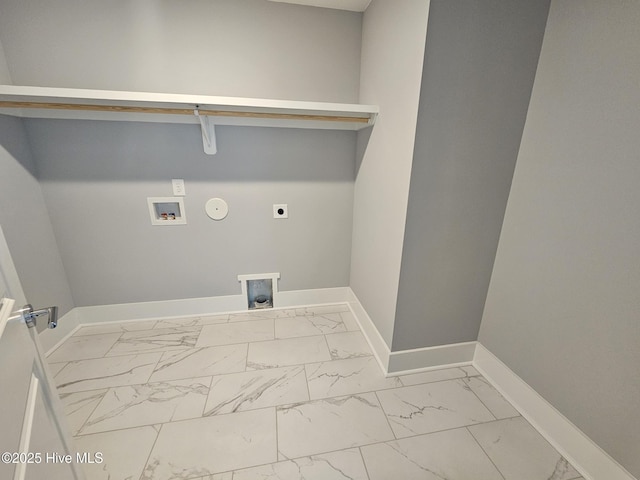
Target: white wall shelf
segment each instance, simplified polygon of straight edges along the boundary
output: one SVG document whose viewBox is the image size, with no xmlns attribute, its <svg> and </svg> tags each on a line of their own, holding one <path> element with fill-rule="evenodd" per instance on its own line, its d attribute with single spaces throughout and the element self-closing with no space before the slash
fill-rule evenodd
<svg viewBox="0 0 640 480">
<path fill-rule="evenodd" d="M 343 130 L 359 130 L 373 125 L 378 113 L 378 107 L 374 105 L 347 104 L 195 95 L 139 92 L 112 91 L 24 86 L 0 85 L 0 113 L 17 117 L 40 118 L 135 121 L 201 124 L 200 120 L 195 113 L 208 118 L 215 125 L 266 126 L 280 127 Z"/>
</svg>

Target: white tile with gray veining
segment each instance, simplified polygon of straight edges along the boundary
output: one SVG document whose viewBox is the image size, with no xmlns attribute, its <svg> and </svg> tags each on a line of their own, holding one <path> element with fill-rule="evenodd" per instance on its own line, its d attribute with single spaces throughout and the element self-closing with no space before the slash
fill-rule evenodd
<svg viewBox="0 0 640 480">
<path fill-rule="evenodd" d="M 137 321 L 115 322 L 104 323 L 97 325 L 84 325 L 74 333 L 74 336 L 95 335 L 109 333 L 123 333 L 133 331 L 148 330 L 154 328 L 157 322 L 156 320 L 152 320 L 148 321 Z"/>
<path fill-rule="evenodd" d="M 350 308 L 344 304 L 154 319 L 82 326 L 48 358 L 79 451 L 104 453 L 104 464 L 85 465 L 89 479 L 164 480 L 340 479 L 377 480 L 392 478 L 435 480 L 477 479 L 482 480 L 584 480 L 572 466 L 536 432 L 481 374 L 470 365 L 388 377 L 383 374 Z"/>
<path fill-rule="evenodd" d="M 417 385 L 376 392 L 395 434 L 399 438 L 432 432 L 485 422 L 493 420 L 495 418 L 461 379 Z"/>
<path fill-rule="evenodd" d="M 160 353 L 151 353 L 149 354 L 131 355 L 84 360 L 69 362 L 54 378 L 58 391 L 63 393 L 92 390 L 124 385 L 139 384 L 147 382 L 161 355 Z"/>
<path fill-rule="evenodd" d="M 46 358 L 51 363 L 65 362 L 103 357 L 112 347 L 118 340 L 122 333 L 108 333 L 106 334 L 83 336 L 73 336 L 68 339 Z"/>
<path fill-rule="evenodd" d="M 348 331 L 348 332 L 326 335 L 327 343 L 329 347 L 332 359 L 346 359 L 374 355 L 368 344 L 363 334 L 358 331 Z"/>
<path fill-rule="evenodd" d="M 281 318 L 275 319 L 275 338 L 288 338 L 345 332 L 346 328 L 339 314 L 325 314 L 327 315 L 303 316 Z"/>
<path fill-rule="evenodd" d="M 271 464 L 233 472 L 233 480 L 291 480 L 295 479 L 314 480 L 369 480 L 359 449 L 347 449 L 340 451 L 288 460 Z"/>
<path fill-rule="evenodd" d="M 163 352 L 149 380 L 152 382 L 232 373 L 245 371 L 248 344 L 235 344 L 231 345 L 174 350 Z"/>
<path fill-rule="evenodd" d="M 247 361 L 247 368 L 252 370 L 259 369 L 302 364 L 316 362 L 327 361 L 331 359 L 325 338 L 322 334 L 318 336 L 302 337 L 261 342 L 251 343 L 249 347 Z"/>
<path fill-rule="evenodd" d="M 219 473 L 215 474 L 211 474 L 195 478 L 191 478 L 188 480 L 233 480 L 233 478 L 234 472 L 230 471 L 230 472 Z"/>
<path fill-rule="evenodd" d="M 54 376 L 58 374 L 67 364 L 67 362 L 62 362 L 64 363 L 48 363 L 49 370 L 52 376 Z"/>
<path fill-rule="evenodd" d="M 340 312 L 340 316 L 348 331 L 356 331 L 360 332 L 361 330 L 359 325 L 355 317 L 351 311 Z"/>
<path fill-rule="evenodd" d="M 294 309 L 295 315 L 308 316 L 321 315 L 328 314 L 345 312 L 349 312 L 349 307 L 345 304 L 335 304 L 331 305 L 321 305 L 299 308 Z"/>
<path fill-rule="evenodd" d="M 215 324 L 226 323 L 229 321 L 229 317 L 228 313 L 223 315 L 192 316 L 186 317 L 162 319 L 157 321 L 155 328 L 170 328 L 196 326 L 201 326 Z"/>
<path fill-rule="evenodd" d="M 215 376 L 212 381 L 211 386 L 204 413 L 205 416 L 231 413 L 309 400 L 304 366 L 294 366 Z"/>
<path fill-rule="evenodd" d="M 464 378 L 481 375 L 471 366 L 462 366 L 460 367 L 438 369 L 414 374 L 400 375 L 399 377 L 405 386 L 415 385 L 425 383 L 429 383 L 460 378 Z"/>
<path fill-rule="evenodd" d="M 504 476 L 505 480 L 572 480 L 581 476 L 523 417 L 515 417 L 468 427 L 471 433 Z"/>
<path fill-rule="evenodd" d="M 72 435 L 77 435 L 83 425 L 103 398 L 108 389 L 93 390 L 79 392 L 63 393 L 59 395 L 63 405 L 68 424 L 71 430 Z"/>
<path fill-rule="evenodd" d="M 291 309 L 259 309 L 253 311 L 229 314 L 229 322 L 236 322 L 253 321 L 263 319 L 271 319 L 295 316 L 295 310 Z"/>
<path fill-rule="evenodd" d="M 109 389 L 84 425 L 80 430 L 78 434 L 87 434 L 154 424 L 183 420 L 202 416 L 212 377 L 203 377 L 191 379 L 179 380 L 118 387 Z"/>
<path fill-rule="evenodd" d="M 305 365 L 310 395 L 312 399 L 316 399 L 393 388 L 403 386 L 397 377 L 386 378 L 382 372 L 374 356 L 358 358 L 332 361 Z"/>
<path fill-rule="evenodd" d="M 85 452 L 93 455 L 97 452 L 103 453 L 103 463 L 83 464 L 82 467 L 88 480 L 137 480 L 141 475 L 158 434 L 158 428 L 149 426 L 113 431 L 78 437 L 73 440 L 78 452 Z"/>
<path fill-rule="evenodd" d="M 471 377 L 462 379 L 467 385 L 491 412 L 497 419 L 509 418 L 519 416 L 519 412 L 482 376 Z"/>
<path fill-rule="evenodd" d="M 480 480 L 503 480 L 502 476 L 471 435 L 466 428 L 455 429 L 360 447 L 371 480 L 401 479 L 406 480 L 463 480 L 467 479 Z"/>
<path fill-rule="evenodd" d="M 195 346 L 202 327 L 177 327 L 173 328 L 156 329 L 141 331 L 124 333 L 107 353 L 108 356 L 124 355 L 134 353 L 160 352 L 173 349 L 187 348 L 191 348 Z"/>
<path fill-rule="evenodd" d="M 274 408 L 268 408 L 224 415 L 220 415 L 163 424 L 140 480 L 165 480 L 197 478 L 238 469 L 277 462 L 276 431 L 276 420 Z"/>
<path fill-rule="evenodd" d="M 228 323 L 215 325 L 209 325 L 203 326 L 200 336 L 195 347 L 226 345 L 241 343 L 265 341 L 274 339 L 274 319 L 262 319 L 252 321 Z"/>
<path fill-rule="evenodd" d="M 278 431 L 278 451 L 285 458 L 293 458 L 327 452 L 394 439 L 394 437 L 376 396 L 372 393 L 358 394 L 300 403 L 287 406 L 277 407 Z"/>
</svg>

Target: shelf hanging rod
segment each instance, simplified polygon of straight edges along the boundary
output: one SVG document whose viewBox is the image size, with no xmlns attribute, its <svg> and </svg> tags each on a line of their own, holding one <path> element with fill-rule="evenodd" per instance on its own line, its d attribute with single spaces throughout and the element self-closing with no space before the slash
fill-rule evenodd
<svg viewBox="0 0 640 480">
<path fill-rule="evenodd" d="M 268 119 L 291 120 L 321 121 L 334 122 L 367 123 L 372 123 L 372 119 L 368 116 L 350 116 L 288 113 L 245 111 L 213 110 L 196 108 L 148 107 L 133 106 L 101 105 L 66 103 L 32 102 L 6 101 L 0 101 L 0 108 L 50 109 L 64 110 L 95 111 L 119 113 L 137 113 L 183 115 L 193 115 L 195 109 L 197 109 L 200 116 L 234 117 Z"/>
</svg>

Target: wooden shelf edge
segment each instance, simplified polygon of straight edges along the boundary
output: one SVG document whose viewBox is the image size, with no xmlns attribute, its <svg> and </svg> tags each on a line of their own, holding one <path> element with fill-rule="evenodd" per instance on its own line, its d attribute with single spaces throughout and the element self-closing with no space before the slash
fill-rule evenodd
<svg viewBox="0 0 640 480">
<path fill-rule="evenodd" d="M 244 118 L 250 126 L 253 119 L 276 126 L 307 128 L 317 128 L 316 125 L 322 124 L 322 128 L 334 128 L 330 125 L 335 122 L 335 129 L 358 130 L 374 124 L 379 108 L 373 105 L 347 104 L 282 100 L 257 99 L 140 92 L 128 92 L 39 87 L 0 85 L 0 108 L 2 112 L 20 116 L 52 118 L 44 112 L 52 110 L 62 111 L 64 118 L 84 118 L 81 113 L 75 116 L 74 112 L 103 112 L 106 120 L 122 120 L 123 116 L 115 117 L 109 114 L 146 114 L 176 116 L 194 115 L 196 109 L 201 116 L 216 117 L 216 124 L 224 124 L 224 118 L 233 118 L 233 125 L 241 125 Z"/>
</svg>

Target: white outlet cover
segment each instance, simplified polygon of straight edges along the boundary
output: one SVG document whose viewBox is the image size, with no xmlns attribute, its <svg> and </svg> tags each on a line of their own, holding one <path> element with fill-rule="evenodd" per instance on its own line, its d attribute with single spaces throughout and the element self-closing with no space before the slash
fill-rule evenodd
<svg viewBox="0 0 640 480">
<path fill-rule="evenodd" d="M 273 217 L 279 219 L 287 219 L 288 217 L 288 208 L 287 204 L 274 204 L 273 207 Z M 283 209 L 283 214 L 279 213 L 279 209 Z"/>
<path fill-rule="evenodd" d="M 223 199 L 219 198 L 212 198 L 207 201 L 205 206 L 205 210 L 208 216 L 212 219 L 217 221 L 222 220 L 227 216 L 228 212 L 228 205 Z"/>
<path fill-rule="evenodd" d="M 186 194 L 184 179 L 172 179 L 172 183 L 173 193 L 174 196 L 185 196 Z"/>
</svg>

